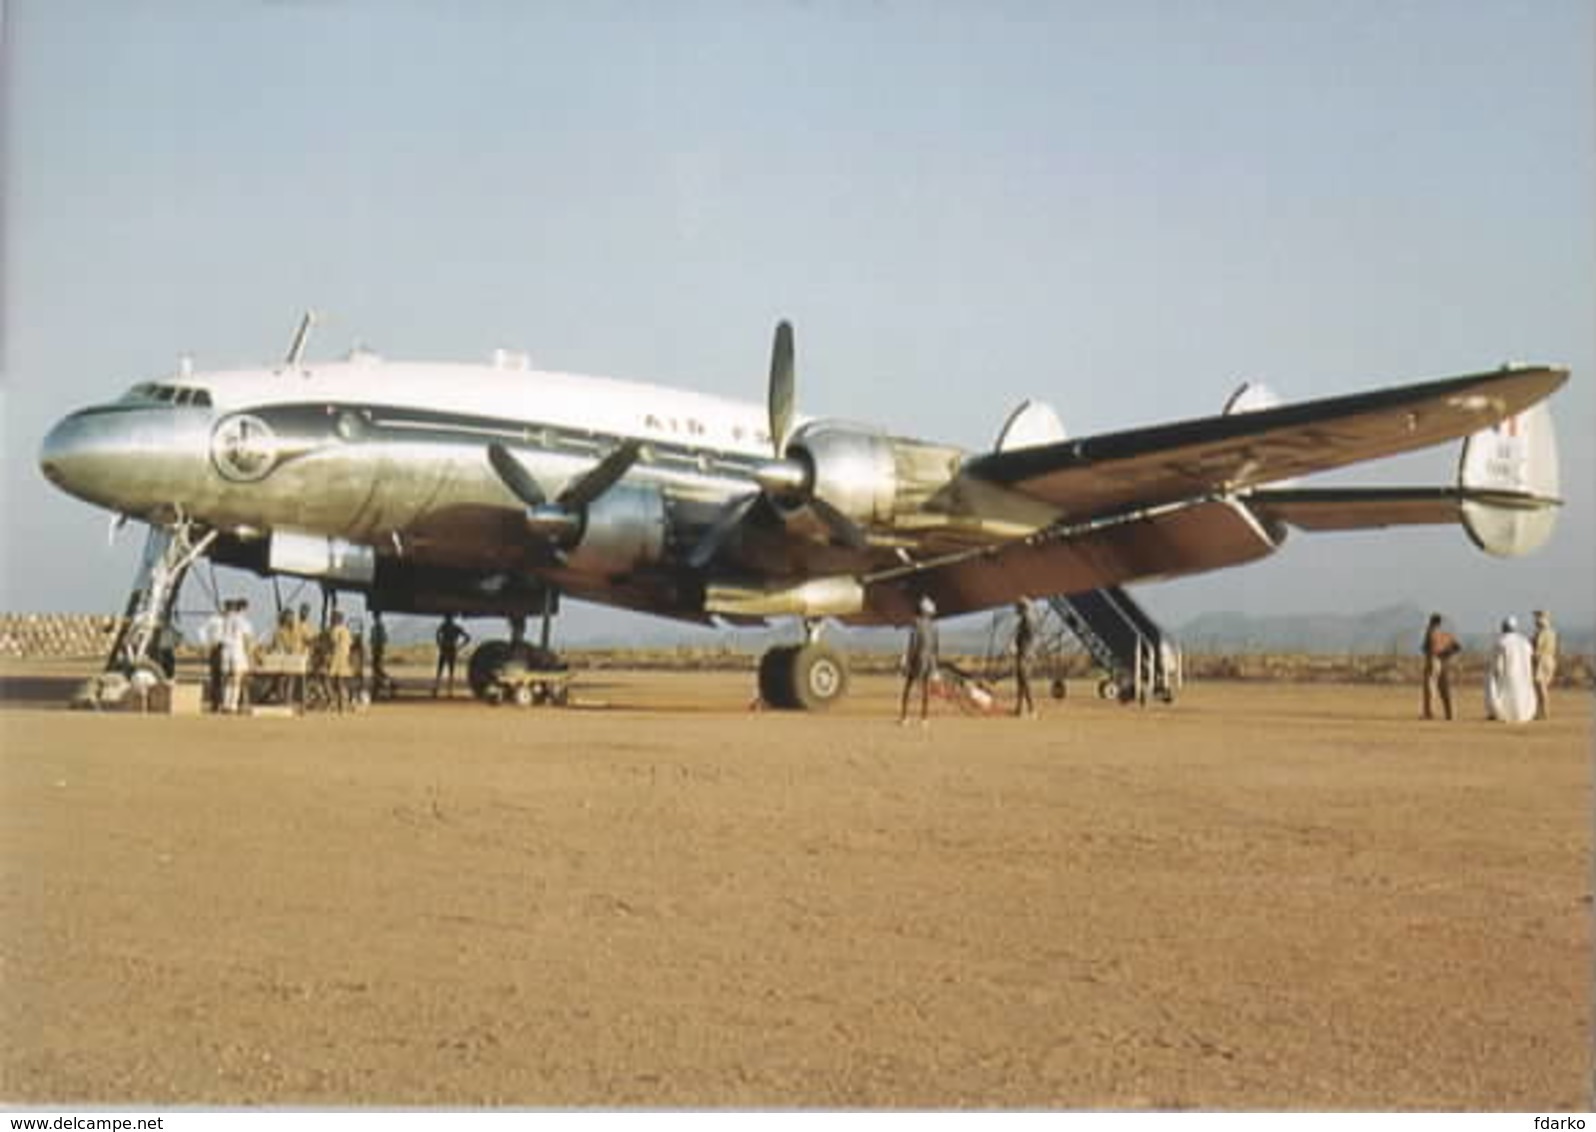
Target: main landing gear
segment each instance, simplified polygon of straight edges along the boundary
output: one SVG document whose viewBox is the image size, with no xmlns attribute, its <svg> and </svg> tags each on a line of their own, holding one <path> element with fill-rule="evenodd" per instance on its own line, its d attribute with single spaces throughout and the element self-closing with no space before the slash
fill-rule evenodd
<svg viewBox="0 0 1596 1132">
<path fill-rule="evenodd" d="M 557 590 L 545 590 L 539 642 L 534 645 L 525 639 L 526 619 L 522 614 L 511 615 L 508 620 L 510 633 L 509 640 L 488 640 L 477 646 L 470 655 L 467 673 L 468 683 L 474 696 L 479 699 L 490 700 L 505 687 L 507 673 L 514 669 L 533 672 L 563 672 L 567 667 L 550 646 L 552 621 L 558 605 Z"/>
<path fill-rule="evenodd" d="M 759 697 L 768 707 L 791 710 L 826 710 L 841 700 L 846 693 L 849 682 L 849 672 L 845 656 L 820 639 L 821 621 L 808 619 L 804 623 L 804 644 L 772 647 L 761 656 L 758 673 Z"/>
</svg>

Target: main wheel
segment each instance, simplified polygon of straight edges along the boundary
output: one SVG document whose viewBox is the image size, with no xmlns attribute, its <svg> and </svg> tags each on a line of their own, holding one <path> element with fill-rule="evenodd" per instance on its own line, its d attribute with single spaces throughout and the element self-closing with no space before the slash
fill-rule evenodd
<svg viewBox="0 0 1596 1132">
<path fill-rule="evenodd" d="M 826 710 L 842 699 L 848 687 L 848 668 L 841 654 L 819 642 L 797 648 L 791 664 L 790 685 L 793 706 L 808 710 Z"/>
<path fill-rule="evenodd" d="M 777 646 L 769 649 L 762 655 L 759 666 L 758 681 L 760 697 L 768 707 L 782 709 L 793 708 L 799 706 L 791 697 L 793 660 L 799 649 L 795 646 Z"/>
<path fill-rule="evenodd" d="M 512 659 L 514 652 L 510 642 L 502 640 L 485 641 L 471 653 L 468 663 L 468 682 L 474 696 L 485 700 L 489 689 L 495 685 L 504 666 Z"/>
</svg>

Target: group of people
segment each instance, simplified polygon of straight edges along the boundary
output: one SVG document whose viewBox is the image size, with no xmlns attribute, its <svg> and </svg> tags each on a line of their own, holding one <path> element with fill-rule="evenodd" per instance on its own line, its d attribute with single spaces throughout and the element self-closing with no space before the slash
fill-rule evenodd
<svg viewBox="0 0 1596 1132">
<path fill-rule="evenodd" d="M 236 714 L 245 704 L 245 685 L 255 644 L 254 632 L 247 616 L 248 602 L 244 599 L 227 599 L 222 602 L 220 609 L 208 618 L 201 630 L 201 642 L 207 654 L 209 699 L 213 711 Z"/>
<path fill-rule="evenodd" d="M 1549 693 L 1556 674 L 1558 655 L 1558 636 L 1547 611 L 1536 610 L 1533 638 L 1527 638 L 1519 631 L 1516 618 L 1509 616 L 1502 621 L 1485 672 L 1485 703 L 1487 719 L 1515 723 L 1549 719 Z M 1443 614 L 1431 614 L 1421 646 L 1424 662 L 1423 719 L 1434 719 L 1437 705 L 1448 721 L 1455 718 L 1451 692 L 1451 669 L 1454 657 L 1463 651 L 1459 639 L 1445 628 Z"/>
<path fill-rule="evenodd" d="M 248 679 L 263 654 L 305 659 L 304 680 L 329 708 L 343 713 L 365 699 L 366 645 L 360 621 L 348 621 L 341 611 L 333 611 L 326 628 L 318 630 L 311 619 L 309 604 L 281 611 L 273 634 L 262 647 L 247 616 L 248 602 L 244 599 L 227 599 L 202 627 L 200 636 L 209 664 L 210 702 L 218 713 L 238 713 L 248 706 Z M 383 668 L 387 637 L 380 613 L 373 613 L 370 639 L 371 695 L 378 696 L 394 684 Z M 270 692 L 277 700 L 286 701 L 292 697 L 294 675 L 279 673 L 272 678 Z"/>
<path fill-rule="evenodd" d="M 1536 610 L 1533 635 L 1527 639 L 1519 630 L 1516 617 L 1503 619 L 1486 668 L 1485 703 L 1488 719 L 1515 723 L 1549 719 L 1549 694 L 1558 667 L 1558 635 L 1546 610 Z M 920 720 L 927 719 L 931 684 L 937 673 L 938 642 L 935 603 L 927 596 L 920 599 L 902 662 L 904 681 L 900 703 L 899 724 L 907 724 L 913 690 L 920 689 Z M 1448 721 L 1455 717 L 1450 683 L 1453 660 L 1463 650 L 1460 640 L 1445 627 L 1443 614 L 1431 615 L 1420 647 L 1424 658 L 1423 719 L 1434 719 L 1438 709 Z M 1034 717 L 1037 713 L 1030 686 L 1029 666 L 1037 635 L 1035 615 L 1030 602 L 1022 597 L 1014 605 L 1015 716 Z"/>
<path fill-rule="evenodd" d="M 922 595 L 917 606 L 918 613 L 910 628 L 910 633 L 901 666 L 905 677 L 900 703 L 899 725 L 907 725 L 911 695 L 916 686 L 920 692 L 920 720 L 923 726 L 928 717 L 930 686 L 937 675 L 939 640 L 935 621 L 936 607 L 932 597 Z M 1029 670 L 1037 634 L 1036 616 L 1030 601 L 1022 596 L 1014 604 L 1015 628 L 1012 646 L 1014 651 L 1016 691 L 1013 713 L 1016 717 L 1035 718 L 1038 714 L 1030 687 Z"/>
</svg>

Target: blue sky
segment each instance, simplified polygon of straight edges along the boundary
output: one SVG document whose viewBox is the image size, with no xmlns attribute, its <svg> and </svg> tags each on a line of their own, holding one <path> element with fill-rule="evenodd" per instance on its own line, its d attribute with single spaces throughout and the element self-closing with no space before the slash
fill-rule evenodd
<svg viewBox="0 0 1596 1132">
<path fill-rule="evenodd" d="M 107 550 L 103 517 L 44 484 L 33 456 L 50 420 L 194 356 L 200 369 L 280 357 L 302 308 L 326 312 L 311 352 L 341 353 L 359 341 L 394 357 L 485 359 L 496 345 L 528 350 L 538 364 L 761 398 L 772 323 L 796 321 L 802 407 L 982 448 L 1019 399 L 1048 398 L 1075 434 L 1216 412 L 1239 379 L 1263 379 L 1290 400 L 1483 369 L 1512 358 L 1571 364 L 1576 377 L 1557 399 L 1568 507 L 1551 547 L 1519 562 L 1485 559 L 1454 529 L 1295 539 L 1267 564 L 1141 590 L 1152 610 L 1176 623 L 1205 610 L 1318 611 L 1416 601 L 1479 622 L 1544 604 L 1586 617 L 1594 607 L 1592 384 L 1596 379 L 1592 7 L 1583 0 L 1483 3 L 645 3 L 11 1 L 6 7 L 4 606 L 15 609 L 111 610 L 123 602 L 137 539 Z M 1437 450 L 1355 478 L 1370 482 L 1448 482 L 1456 455 Z"/>
</svg>

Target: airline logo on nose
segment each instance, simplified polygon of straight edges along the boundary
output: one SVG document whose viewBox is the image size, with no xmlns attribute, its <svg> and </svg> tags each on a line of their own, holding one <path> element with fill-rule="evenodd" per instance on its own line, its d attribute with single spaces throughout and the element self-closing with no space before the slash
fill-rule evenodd
<svg viewBox="0 0 1596 1132">
<path fill-rule="evenodd" d="M 220 474 L 233 481 L 250 482 L 263 478 L 274 467 L 277 450 L 276 437 L 269 425 L 257 416 L 246 414 L 237 414 L 221 419 L 214 428 L 211 443 L 211 459 Z"/>
</svg>

